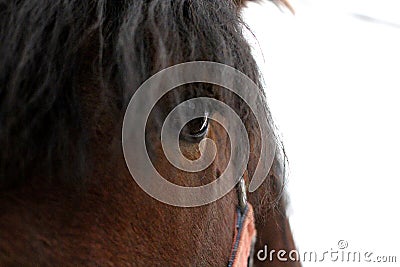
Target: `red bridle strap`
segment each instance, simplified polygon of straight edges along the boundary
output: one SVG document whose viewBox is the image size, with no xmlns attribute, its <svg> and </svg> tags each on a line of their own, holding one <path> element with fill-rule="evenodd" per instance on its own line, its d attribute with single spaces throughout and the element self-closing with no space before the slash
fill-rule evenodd
<svg viewBox="0 0 400 267">
<path fill-rule="evenodd" d="M 254 247 L 256 239 L 256 230 L 254 220 L 254 215 L 252 206 L 248 202 L 243 212 L 238 208 L 236 215 L 235 221 L 236 223 L 235 228 L 234 241 L 232 247 L 231 255 L 228 267 L 243 267 L 252 266 Z"/>
</svg>

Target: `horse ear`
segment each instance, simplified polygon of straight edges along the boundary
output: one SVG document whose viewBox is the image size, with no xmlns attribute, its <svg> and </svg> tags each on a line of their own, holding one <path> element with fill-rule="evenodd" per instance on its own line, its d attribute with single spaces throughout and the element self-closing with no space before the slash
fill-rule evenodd
<svg viewBox="0 0 400 267">
<path fill-rule="evenodd" d="M 269 0 L 279 7 L 284 7 L 288 9 L 294 14 L 294 10 L 292 6 L 290 4 L 288 0 Z M 262 0 L 234 0 L 234 1 L 237 5 L 241 7 L 245 7 L 248 2 L 262 2 Z"/>
</svg>

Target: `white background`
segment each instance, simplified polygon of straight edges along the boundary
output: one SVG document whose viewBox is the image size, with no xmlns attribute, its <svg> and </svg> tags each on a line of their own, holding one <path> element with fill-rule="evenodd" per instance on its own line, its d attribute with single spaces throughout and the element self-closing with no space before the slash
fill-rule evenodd
<svg viewBox="0 0 400 267">
<path fill-rule="evenodd" d="M 322 263 L 303 263 L 307 266 L 399 266 L 400 258 L 400 168 L 400 102 L 400 0 L 290 0 L 296 11 L 296 16 L 280 10 L 270 3 L 252 4 L 244 11 L 244 17 L 257 39 L 249 37 L 264 77 L 269 104 L 283 139 L 289 159 L 288 189 L 291 201 L 289 213 L 296 243 L 300 251 L 324 251 L 337 250 L 338 240 L 345 240 L 349 243 L 348 251 L 369 251 L 382 256 L 397 256 L 397 264 L 359 263 L 345 263 L 326 261 Z M 365 20 L 360 17 L 369 17 L 375 20 Z"/>
</svg>

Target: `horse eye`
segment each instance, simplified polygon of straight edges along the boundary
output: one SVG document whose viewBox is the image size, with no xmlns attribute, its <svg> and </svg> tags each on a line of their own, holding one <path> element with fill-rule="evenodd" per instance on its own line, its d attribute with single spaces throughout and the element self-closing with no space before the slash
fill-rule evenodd
<svg viewBox="0 0 400 267">
<path fill-rule="evenodd" d="M 209 120 L 208 117 L 200 117 L 202 118 L 197 118 L 190 121 L 185 125 L 180 134 L 181 138 L 192 142 L 198 142 L 204 138 L 204 137 L 207 133 L 209 124 Z"/>
</svg>

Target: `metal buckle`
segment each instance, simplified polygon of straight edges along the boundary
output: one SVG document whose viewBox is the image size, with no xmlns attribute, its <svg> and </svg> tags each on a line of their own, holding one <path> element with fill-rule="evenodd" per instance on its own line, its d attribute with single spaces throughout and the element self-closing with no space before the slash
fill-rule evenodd
<svg viewBox="0 0 400 267">
<path fill-rule="evenodd" d="M 247 205 L 247 192 L 244 178 L 242 176 L 239 181 L 237 189 L 238 195 L 239 208 L 242 214 L 243 214 Z"/>
</svg>

